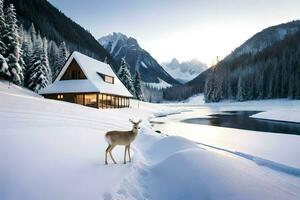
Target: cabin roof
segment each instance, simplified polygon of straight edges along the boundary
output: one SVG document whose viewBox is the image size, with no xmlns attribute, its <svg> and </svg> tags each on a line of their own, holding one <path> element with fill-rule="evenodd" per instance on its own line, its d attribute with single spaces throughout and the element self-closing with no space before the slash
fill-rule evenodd
<svg viewBox="0 0 300 200">
<path fill-rule="evenodd" d="M 132 97 L 132 95 L 118 78 L 109 65 L 94 59 L 75 51 L 71 55 L 68 59 L 61 71 L 53 83 L 45 88 L 41 89 L 38 94 L 46 94 L 69 93 L 91 93 L 89 92 L 103 93 L 115 95 L 128 97 Z M 75 59 L 81 69 L 87 78 L 88 79 L 70 80 L 60 80 L 69 66 L 73 59 Z M 102 74 L 114 77 L 114 82 L 113 84 L 105 82 L 99 74 Z"/>
</svg>

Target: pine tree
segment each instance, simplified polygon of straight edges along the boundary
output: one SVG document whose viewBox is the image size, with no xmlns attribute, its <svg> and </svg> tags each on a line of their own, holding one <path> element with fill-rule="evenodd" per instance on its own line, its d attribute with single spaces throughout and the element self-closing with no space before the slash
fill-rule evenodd
<svg viewBox="0 0 300 200">
<path fill-rule="evenodd" d="M 45 68 L 45 71 L 47 76 L 48 82 L 47 84 L 52 83 L 52 71 L 49 64 L 48 55 L 48 42 L 45 36 L 43 39 L 43 52 L 41 60 L 42 64 Z"/>
<path fill-rule="evenodd" d="M 49 64 L 52 71 L 53 72 L 55 72 L 55 67 L 56 61 L 58 57 L 59 53 L 59 49 L 57 45 L 54 41 L 52 41 L 52 40 L 48 42 L 48 54 Z"/>
<path fill-rule="evenodd" d="M 6 28 L 6 24 L 4 14 L 3 4 L 3 0 L 0 0 L 0 54 L 3 55 L 6 53 L 7 48 L 4 42 L 4 36 Z"/>
<path fill-rule="evenodd" d="M 238 85 L 237 100 L 240 101 L 245 101 L 247 98 L 247 91 L 245 78 L 242 76 L 240 76 L 238 80 Z"/>
<path fill-rule="evenodd" d="M 40 89 L 45 87 L 50 83 L 49 78 L 49 74 L 51 70 L 50 70 L 48 62 L 47 53 L 44 49 L 47 48 L 42 44 L 44 43 L 39 34 L 36 36 L 36 40 L 34 44 L 34 49 L 32 57 L 30 66 L 28 70 L 29 70 L 29 77 L 27 85 L 27 87 L 33 91 L 38 92 Z"/>
<path fill-rule="evenodd" d="M 7 59 L 8 61 L 9 71 L 11 75 L 9 79 L 11 81 L 16 84 L 17 84 L 21 85 L 23 81 L 24 76 L 23 75 L 23 71 L 22 66 L 19 65 L 20 57 L 20 52 L 19 35 L 17 21 L 15 9 L 13 5 L 14 4 L 10 4 L 6 10 L 6 23 L 7 25 L 6 30 L 4 36 L 4 42 L 7 46 L 7 49 L 5 54 L 4 55 Z"/>
<path fill-rule="evenodd" d="M 118 76 L 121 81 L 129 91 L 131 94 L 135 95 L 135 92 L 133 83 L 132 78 L 127 65 L 125 58 L 122 58 L 121 65 L 119 70 L 117 74 L 118 74 Z"/>
<path fill-rule="evenodd" d="M 69 54 L 67 49 L 66 46 L 65 42 L 62 42 L 59 47 L 59 53 L 57 59 L 55 63 L 54 74 L 54 78 L 56 78 L 62 69 L 67 59 Z"/>
<path fill-rule="evenodd" d="M 32 23 L 29 29 L 30 39 L 31 37 L 32 42 L 34 42 L 35 38 L 36 40 L 37 35 L 34 24 Z"/>
<path fill-rule="evenodd" d="M 21 48 L 20 49 L 20 55 L 19 62 L 18 62 L 22 70 L 23 74 L 22 84 L 24 84 L 25 74 L 26 74 L 27 66 L 24 60 L 24 51 L 23 47 L 25 40 L 25 30 L 24 30 L 22 25 L 21 25 L 18 31 L 19 31 L 19 43 Z"/>
<path fill-rule="evenodd" d="M 0 78 L 7 79 L 11 76 L 11 73 L 9 72 L 9 68 L 7 64 L 6 60 L 3 56 L 6 52 L 7 48 L 4 42 L 4 38 L 3 37 L 6 27 L 6 25 L 4 15 L 3 4 L 3 0 L 0 0 Z"/>
<path fill-rule="evenodd" d="M 9 79 L 9 78 L 11 75 L 9 71 L 9 68 L 7 64 L 6 60 L 3 56 L 3 55 L 0 54 L 0 79 Z"/>
<path fill-rule="evenodd" d="M 133 82 L 134 87 L 135 91 L 135 95 L 138 100 L 142 100 L 143 102 L 144 98 L 143 93 L 141 87 L 141 80 L 140 73 L 137 71 L 136 70 Z"/>
</svg>

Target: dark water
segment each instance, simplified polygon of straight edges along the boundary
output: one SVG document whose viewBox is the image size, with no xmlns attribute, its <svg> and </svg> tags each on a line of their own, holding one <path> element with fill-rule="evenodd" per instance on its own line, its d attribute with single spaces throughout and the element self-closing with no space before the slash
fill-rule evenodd
<svg viewBox="0 0 300 200">
<path fill-rule="evenodd" d="M 300 135 L 300 123 L 285 122 L 279 121 L 269 120 L 250 118 L 250 116 L 261 111 L 227 111 L 220 114 L 213 114 L 206 118 L 194 118 L 183 120 L 183 122 L 195 124 L 209 125 L 214 126 L 233 128 L 249 130 L 258 131 L 278 133 L 291 134 Z"/>
</svg>

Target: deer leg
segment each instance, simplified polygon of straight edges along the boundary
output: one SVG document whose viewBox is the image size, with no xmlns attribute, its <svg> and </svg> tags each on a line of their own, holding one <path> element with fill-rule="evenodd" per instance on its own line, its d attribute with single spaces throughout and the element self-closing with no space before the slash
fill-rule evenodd
<svg viewBox="0 0 300 200">
<path fill-rule="evenodd" d="M 114 163 L 114 164 L 118 164 L 117 163 L 114 159 L 111 152 L 115 146 L 112 145 L 109 151 L 110 156 Z"/>
<path fill-rule="evenodd" d="M 129 162 L 131 162 L 130 149 L 130 145 L 127 146 L 127 147 L 129 158 Z"/>
<path fill-rule="evenodd" d="M 107 152 L 108 154 L 110 147 L 111 149 L 111 145 L 108 145 L 108 146 L 105 152 L 105 164 L 107 165 L 108 164 L 107 159 Z"/>
<path fill-rule="evenodd" d="M 124 164 L 126 164 L 126 158 L 127 146 L 125 146 L 124 157 Z"/>
</svg>

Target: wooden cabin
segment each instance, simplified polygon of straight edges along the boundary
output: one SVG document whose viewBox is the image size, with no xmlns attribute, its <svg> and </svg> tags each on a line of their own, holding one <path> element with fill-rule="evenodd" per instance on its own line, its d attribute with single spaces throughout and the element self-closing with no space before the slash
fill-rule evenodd
<svg viewBox="0 0 300 200">
<path fill-rule="evenodd" d="M 45 88 L 42 89 L 38 92 L 46 98 L 60 100 L 97 108 L 118 108 L 129 107 L 130 103 L 131 94 L 118 78 L 109 65 L 84 55 L 78 52 L 73 52 L 66 62 L 61 71 L 53 83 Z"/>
</svg>

